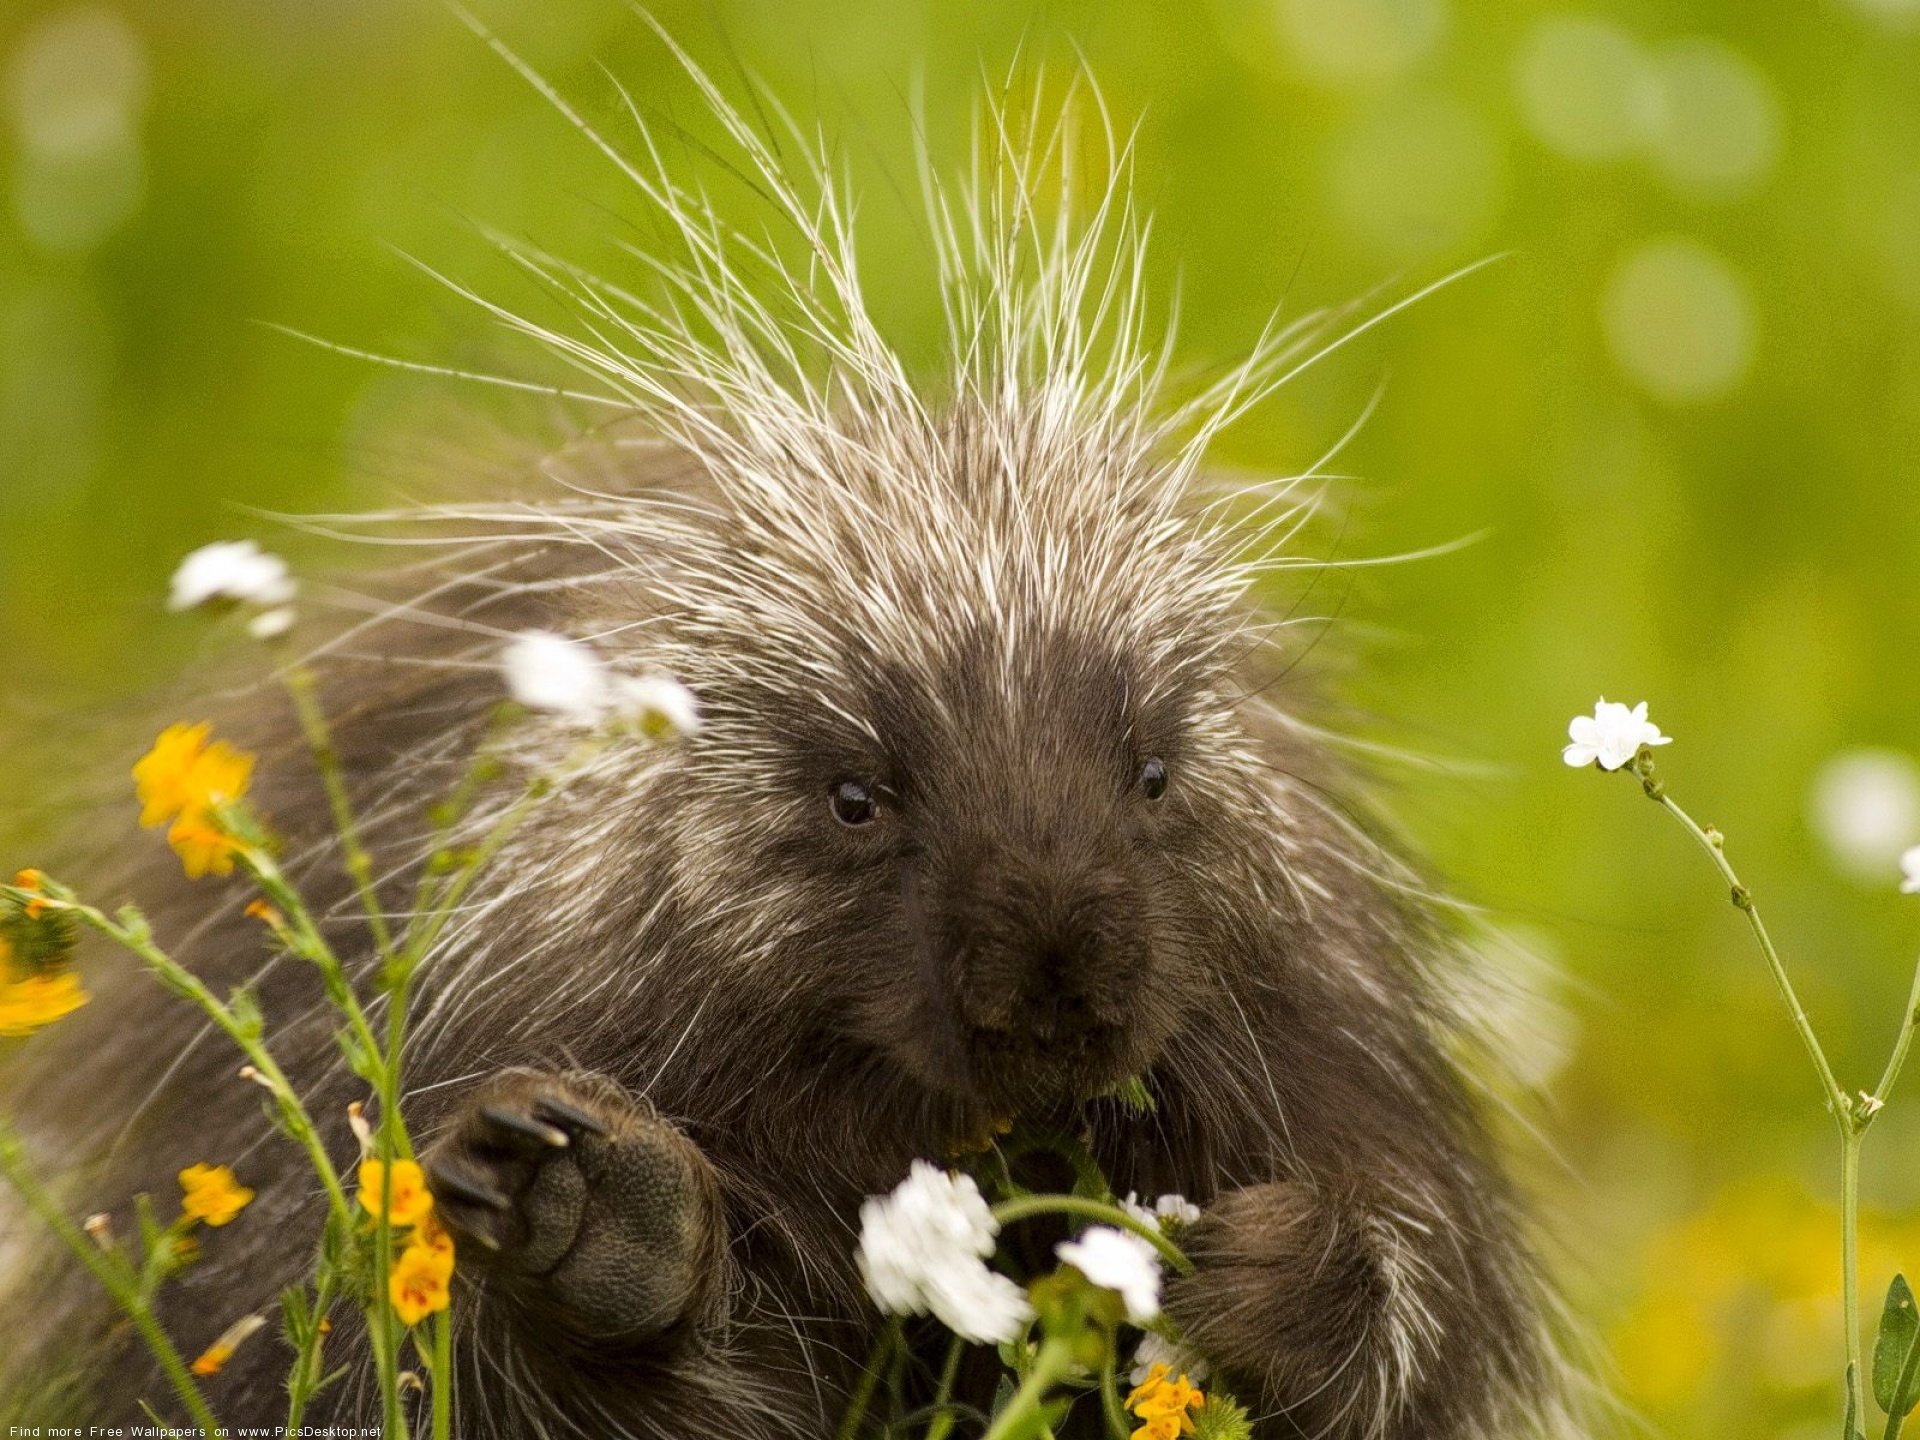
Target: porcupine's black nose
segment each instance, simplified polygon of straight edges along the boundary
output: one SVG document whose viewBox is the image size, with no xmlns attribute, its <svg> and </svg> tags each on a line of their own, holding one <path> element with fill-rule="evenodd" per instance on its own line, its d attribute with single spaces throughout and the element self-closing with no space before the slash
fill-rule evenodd
<svg viewBox="0 0 1920 1440">
<path fill-rule="evenodd" d="M 954 979 L 958 1009 L 968 1027 L 1002 1040 L 1038 1047 L 1077 1048 L 1116 1029 L 1131 1010 L 1130 991 L 1145 970 L 1135 886 L 1123 866 L 1098 855 L 1075 854 L 1051 844 L 1022 852 L 981 855 L 950 890 L 946 926 L 956 961 Z"/>
</svg>

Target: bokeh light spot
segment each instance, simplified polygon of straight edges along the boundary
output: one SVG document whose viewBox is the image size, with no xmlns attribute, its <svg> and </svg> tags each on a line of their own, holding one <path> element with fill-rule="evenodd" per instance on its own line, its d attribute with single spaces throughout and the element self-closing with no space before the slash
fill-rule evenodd
<svg viewBox="0 0 1920 1440">
<path fill-rule="evenodd" d="M 122 17 L 108 8 L 88 6 L 53 12 L 22 36 L 8 65 L 5 88 L 10 118 L 24 148 L 50 157 L 90 154 L 119 145 L 146 103 L 148 68 L 144 45 Z"/>
<path fill-rule="evenodd" d="M 1662 47 L 1651 59 L 1652 101 L 1648 146 L 1657 169 L 1677 192 L 1699 199 L 1727 199 L 1746 193 L 1766 179 L 1777 161 L 1781 126 L 1780 109 L 1771 82 L 1759 66 L 1728 46 L 1707 38 L 1691 38 Z"/>
<path fill-rule="evenodd" d="M 1616 361 L 1643 390 L 1668 404 L 1685 405 L 1719 398 L 1739 386 L 1752 360 L 1756 324 L 1746 281 L 1728 261 L 1698 243 L 1678 236 L 1648 241 L 1624 257 L 1605 287 L 1600 310 L 1605 336 Z"/>
<path fill-rule="evenodd" d="M 1276 16 L 1281 38 L 1293 62 L 1310 77 L 1331 85 L 1345 87 L 1377 84 L 1402 74 L 1433 48 L 1445 28 L 1446 16 L 1443 0 L 1277 0 Z"/>
<path fill-rule="evenodd" d="M 1488 234 L 1505 193 L 1505 168 L 1498 137 L 1487 123 L 1458 100 L 1443 95 L 1416 95 L 1397 99 L 1362 120 L 1337 141 L 1331 164 L 1332 197 L 1337 212 L 1353 231 L 1389 260 L 1410 261 L 1454 249 Z"/>
<path fill-rule="evenodd" d="M 1596 18 L 1557 15 L 1537 22 L 1522 43 L 1516 59 L 1514 83 L 1521 116 L 1529 131 L 1546 146 L 1574 160 L 1591 161 L 1619 159 L 1637 150 L 1647 129 L 1654 100 L 1652 76 L 1642 49 L 1632 37 L 1613 24 Z"/>
<path fill-rule="evenodd" d="M 1891 889 L 1899 881 L 1898 858 L 1907 847 L 1920 842 L 1920 766 L 1902 752 L 1880 749 L 1856 749 L 1834 756 L 1818 771 L 1809 795 L 1809 820 L 1837 869 L 1863 883 Z"/>
<path fill-rule="evenodd" d="M 144 196 L 146 164 L 137 128 L 147 99 L 148 67 L 143 41 L 116 12 L 102 7 L 82 6 L 52 13 L 23 35 L 7 63 L 4 86 L 7 113 L 20 152 L 15 170 L 13 204 L 23 231 L 40 247 L 52 250 L 84 249 L 103 240 L 137 211 Z"/>
</svg>

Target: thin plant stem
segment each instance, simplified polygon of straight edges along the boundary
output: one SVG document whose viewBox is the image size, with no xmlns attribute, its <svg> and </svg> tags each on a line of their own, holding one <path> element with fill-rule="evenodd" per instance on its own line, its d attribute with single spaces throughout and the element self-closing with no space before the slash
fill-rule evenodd
<svg viewBox="0 0 1920 1440">
<path fill-rule="evenodd" d="M 986 1433 L 984 1440 L 1003 1440 L 1006 1436 L 1017 1433 L 1041 1408 L 1048 1392 L 1073 1366 L 1071 1341 L 1055 1337 L 1044 1342 L 1023 1382 Z"/>
<path fill-rule="evenodd" d="M 1094 1219 L 1131 1232 L 1150 1243 L 1165 1262 L 1181 1274 L 1192 1274 L 1195 1267 L 1182 1251 L 1164 1236 L 1155 1225 L 1145 1222 L 1118 1206 L 1084 1197 L 1052 1195 L 1029 1195 L 1003 1202 L 992 1209 L 993 1218 L 1001 1225 L 1042 1214 L 1068 1214 Z"/>
<path fill-rule="evenodd" d="M 1864 1427 L 1866 1414 L 1862 1378 L 1863 1347 L 1859 1308 L 1858 1263 L 1858 1202 L 1860 1154 L 1862 1131 L 1843 1123 L 1841 1137 L 1841 1183 L 1843 1292 L 1845 1342 L 1848 1365 L 1848 1387 L 1849 1403 L 1858 1425 Z"/>
<path fill-rule="evenodd" d="M 1122 1403 L 1116 1376 L 1117 1362 L 1116 1356 L 1110 1349 L 1102 1368 L 1100 1390 L 1105 1419 L 1112 1440 L 1128 1440 L 1132 1428 Z"/>
<path fill-rule="evenodd" d="M 158 1320 L 140 1282 L 73 1224 L 59 1203 L 40 1184 L 28 1165 L 23 1146 L 12 1130 L 0 1122 L 0 1172 L 38 1216 L 97 1279 L 132 1322 L 160 1366 L 190 1418 L 208 1437 L 220 1433 L 219 1423 L 199 1390 L 187 1365 Z"/>
<path fill-rule="evenodd" d="M 451 1440 L 453 1403 L 452 1328 L 450 1312 L 443 1310 L 433 1317 L 431 1342 L 433 1358 L 432 1433 L 435 1440 Z"/>
<path fill-rule="evenodd" d="M 292 950 L 319 970 L 328 998 L 341 1013 L 355 1042 L 364 1052 L 368 1064 L 376 1063 L 382 1050 L 369 1019 L 354 990 L 343 963 L 318 928 L 303 899 L 270 854 L 258 845 L 244 844 L 238 853 L 253 882 L 281 913 L 286 923 L 275 928 Z"/>
<path fill-rule="evenodd" d="M 855 1440 L 860 1433 L 882 1374 L 889 1366 L 893 1352 L 902 1337 L 902 1321 L 897 1317 L 889 1321 L 875 1343 L 866 1367 L 849 1398 L 848 1406 L 836 1433 L 836 1440 Z"/>
<path fill-rule="evenodd" d="M 289 1409 L 285 1430 L 291 1434 L 298 1433 L 304 1419 L 306 1405 L 317 1391 L 322 1377 L 323 1341 L 322 1323 L 331 1305 L 334 1280 L 333 1267 L 329 1264 L 322 1267 L 315 1286 L 315 1293 L 310 1316 L 311 1324 L 289 1379 Z"/>
<path fill-rule="evenodd" d="M 305 665 L 295 665 L 284 671 L 284 682 L 323 783 L 342 848 L 343 862 L 365 910 L 371 932 L 382 957 L 390 958 L 393 951 L 392 932 L 377 893 L 372 859 L 362 841 L 338 755 L 324 711 L 318 699 L 315 675 Z"/>
<path fill-rule="evenodd" d="M 1917 1027 L 1920 1023 L 1920 963 L 1917 963 L 1905 1010 L 1893 1050 L 1880 1079 L 1872 1093 L 1861 1117 L 1861 1127 L 1863 1131 L 1888 1099 L 1903 1067 Z"/>
<path fill-rule="evenodd" d="M 83 923 L 134 954 L 170 990 L 193 1002 L 245 1055 L 271 1095 L 292 1137 L 300 1144 L 327 1194 L 331 1211 L 344 1221 L 351 1213 L 340 1178 L 320 1138 L 317 1126 L 269 1048 L 200 980 L 149 938 L 143 918 L 132 924 L 114 920 L 95 907 L 71 902 L 59 902 Z"/>
<path fill-rule="evenodd" d="M 927 1431 L 926 1440 L 944 1440 L 957 1422 L 950 1403 L 959 1368 L 967 1343 L 957 1334 L 950 1343 L 938 1380 L 933 1403 L 935 1413 Z"/>
<path fill-rule="evenodd" d="M 1778 989 L 1786 1003 L 1793 1024 L 1816 1069 L 1827 1106 L 1843 1126 L 1852 1108 L 1834 1073 L 1748 888 L 1744 885 L 1724 854 L 1724 850 L 1693 818 L 1667 795 L 1661 783 L 1652 778 L 1650 765 L 1642 774 L 1649 796 L 1678 821 L 1708 855 L 1730 887 L 1733 903 L 1745 914 Z"/>
<path fill-rule="evenodd" d="M 1643 748 L 1634 764 L 1647 796 L 1673 816 L 1707 854 L 1728 885 L 1732 902 L 1746 917 L 1795 1028 L 1817 1072 L 1827 1108 L 1837 1127 L 1841 1144 L 1842 1274 L 1848 1413 L 1858 1421 L 1864 1416 L 1863 1351 L 1859 1310 L 1858 1247 L 1858 1191 L 1860 1143 L 1865 1128 L 1884 1097 L 1878 1093 L 1857 1106 L 1840 1086 L 1750 892 L 1726 857 L 1722 840 L 1704 829 L 1666 793 L 1664 785 L 1656 778 L 1651 753 Z M 1896 1076 L 1911 1037 L 1914 1007 L 1911 1003 L 1884 1085 Z M 1916 994 L 1920 994 L 1920 976 L 1916 976 Z"/>
</svg>

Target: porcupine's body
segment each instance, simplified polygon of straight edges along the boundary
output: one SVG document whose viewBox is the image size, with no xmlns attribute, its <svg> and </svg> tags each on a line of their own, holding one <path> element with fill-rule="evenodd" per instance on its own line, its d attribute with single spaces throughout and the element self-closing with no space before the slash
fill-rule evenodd
<svg viewBox="0 0 1920 1440">
<path fill-rule="evenodd" d="M 1198 1278 L 1175 1287 L 1169 1307 L 1273 1436 L 1477 1440 L 1548 1432 L 1560 1399 L 1521 1223 L 1456 1058 L 1447 932 L 1335 800 L 1344 778 L 1267 688 L 1286 655 L 1249 599 L 1248 533 L 1196 495 L 1209 433 L 1302 352 L 1303 337 L 1266 347 L 1232 385 L 1165 412 L 1139 338 L 1135 237 L 1117 192 L 1088 229 L 1033 232 L 1030 173 L 982 187 L 971 248 L 946 227 L 956 346 L 941 399 L 922 399 L 865 316 L 834 209 L 800 198 L 773 157 L 726 111 L 721 115 L 811 253 L 792 294 L 756 297 L 722 269 L 689 199 L 649 181 L 691 252 L 674 280 L 697 324 L 635 311 L 582 275 L 544 269 L 594 315 L 597 338 L 578 353 L 676 458 L 637 461 L 621 494 L 439 512 L 468 538 L 425 597 L 338 644 L 323 673 L 376 851 L 406 854 L 498 696 L 499 637 L 533 625 L 589 637 L 622 669 L 672 672 L 700 698 L 701 733 L 671 748 L 612 747 L 517 835 L 424 975 L 407 1075 L 442 1209 L 461 1236 L 459 1434 L 821 1439 L 831 1433 L 874 1326 L 851 1260 L 858 1201 L 1008 1116 L 1083 1121 L 1115 1186 L 1198 1201 Z M 304 1273 L 318 1209 L 296 1151 L 268 1133 L 227 1052 L 132 975 L 46 1038 L 17 1090 L 44 1153 L 94 1157 L 79 1204 L 119 1204 L 193 1159 L 237 1161 L 261 1197 L 166 1294 L 166 1319 L 190 1348 Z M 103 1332 L 78 1385 L 104 1419 L 137 1420 L 136 1396 L 164 1394 L 133 1338 L 97 1329 L 67 1279 L 38 1303 L 56 1338 L 32 1364 L 54 1365 Z M 313 979 L 281 960 L 262 979 L 262 1002 L 314 1112 L 338 1118 L 356 1090 L 339 1079 Z M 205 895 L 155 878 L 157 926 L 210 979 L 232 984 L 259 970 L 259 934 L 237 914 L 198 924 Z M 304 874 L 325 890 L 327 821 L 309 776 L 275 761 L 263 807 L 307 852 Z M 274 1422 L 287 1355 L 261 1338 L 213 1386 L 223 1416 Z M 365 1383 L 350 1377 L 309 1418 L 371 1422 Z M 1138 1073 L 1157 1099 L 1150 1117 L 1096 1096 Z M 536 728 L 517 741 L 528 765 L 553 762 L 569 739 Z M 355 933 L 348 895 L 334 890 L 342 935 Z"/>
</svg>

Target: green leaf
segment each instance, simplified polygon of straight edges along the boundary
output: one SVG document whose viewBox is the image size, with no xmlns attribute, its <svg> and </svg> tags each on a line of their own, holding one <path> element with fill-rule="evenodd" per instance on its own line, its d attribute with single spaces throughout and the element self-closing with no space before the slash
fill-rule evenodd
<svg viewBox="0 0 1920 1440">
<path fill-rule="evenodd" d="M 1248 1411 L 1224 1391 L 1209 1389 L 1207 1393 L 1205 1404 L 1193 1417 L 1195 1427 L 1194 1440 L 1252 1440 L 1252 1424 Z"/>
<path fill-rule="evenodd" d="M 1876 1402 L 1888 1416 L 1906 1417 L 1920 1401 L 1920 1311 L 1916 1310 L 1915 1297 L 1903 1275 L 1896 1275 L 1887 1293 L 1872 1363 L 1872 1387 Z"/>
</svg>

